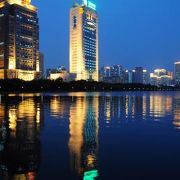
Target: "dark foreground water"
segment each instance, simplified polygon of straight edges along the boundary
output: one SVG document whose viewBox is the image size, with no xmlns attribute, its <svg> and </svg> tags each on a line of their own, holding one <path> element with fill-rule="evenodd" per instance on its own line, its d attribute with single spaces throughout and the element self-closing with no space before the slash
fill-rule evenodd
<svg viewBox="0 0 180 180">
<path fill-rule="evenodd" d="M 150 92 L 132 93 L 80 93 L 58 94 L 35 94 L 0 96 L 0 179 L 5 180 L 32 180 L 36 179 L 45 180 L 150 180 L 180 180 L 180 92 Z"/>
</svg>

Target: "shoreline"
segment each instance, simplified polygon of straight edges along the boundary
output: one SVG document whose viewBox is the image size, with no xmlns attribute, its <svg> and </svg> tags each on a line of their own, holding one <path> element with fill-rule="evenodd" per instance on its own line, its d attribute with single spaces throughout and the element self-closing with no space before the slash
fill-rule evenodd
<svg viewBox="0 0 180 180">
<path fill-rule="evenodd" d="M 114 92 L 118 91 L 119 92 L 123 92 L 127 91 L 131 92 L 136 91 L 134 92 L 151 91 L 180 91 L 180 86 L 159 86 L 161 87 L 151 85 L 137 84 L 128 84 L 116 83 L 116 84 L 100 82 L 82 81 L 63 82 L 60 80 L 54 80 L 56 81 L 48 80 L 37 80 L 26 82 L 28 81 L 24 81 L 17 79 L 15 79 L 11 80 L 7 79 L 5 80 L 0 80 L 0 93 L 60 93 L 65 92 L 63 93 L 70 92 Z"/>
</svg>

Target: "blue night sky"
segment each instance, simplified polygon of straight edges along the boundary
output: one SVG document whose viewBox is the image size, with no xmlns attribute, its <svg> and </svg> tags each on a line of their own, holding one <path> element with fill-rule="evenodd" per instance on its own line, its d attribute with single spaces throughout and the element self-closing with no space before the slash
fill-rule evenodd
<svg viewBox="0 0 180 180">
<path fill-rule="evenodd" d="M 173 64 L 175 60 L 180 59 L 180 0 L 93 0 L 97 5 L 99 16 L 100 25 L 99 30 L 100 40 L 100 66 L 104 65 L 121 64 L 126 68 L 133 68 L 136 66 L 142 66 L 151 70 L 155 68 L 166 68 L 173 71 Z M 39 7 L 40 29 L 40 44 L 41 50 L 45 55 L 45 67 L 56 67 L 62 65 L 68 66 L 69 20 L 69 10 L 75 0 L 47 0 L 45 1 L 33 0 L 33 4 Z"/>
</svg>

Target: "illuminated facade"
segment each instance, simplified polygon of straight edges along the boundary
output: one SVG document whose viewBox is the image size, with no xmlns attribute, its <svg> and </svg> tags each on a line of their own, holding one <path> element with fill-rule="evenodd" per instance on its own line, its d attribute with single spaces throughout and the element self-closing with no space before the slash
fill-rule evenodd
<svg viewBox="0 0 180 180">
<path fill-rule="evenodd" d="M 173 79 L 173 73 L 171 72 L 166 71 L 168 70 L 162 69 L 155 69 L 153 73 L 150 73 L 150 81 L 151 85 L 161 86 L 162 85 L 167 86 L 172 85 Z"/>
<path fill-rule="evenodd" d="M 98 48 L 98 16 L 96 10 L 96 5 L 91 2 L 86 0 L 87 1 L 84 0 L 83 4 L 81 5 L 76 4 L 71 8 L 70 15 L 70 58 L 70 73 L 76 74 L 76 80 L 92 80 L 97 81 L 99 80 L 98 73 L 98 65 L 99 61 Z"/>
<path fill-rule="evenodd" d="M 180 60 L 179 62 L 175 62 L 175 83 L 176 85 L 180 85 Z"/>
<path fill-rule="evenodd" d="M 7 78 L 11 79 L 13 78 L 17 78 L 25 80 L 32 80 L 36 78 L 39 74 L 40 69 L 39 66 L 39 26 L 36 7 L 32 6 L 30 0 L 0 0 L 0 79 L 4 79 Z"/>
</svg>

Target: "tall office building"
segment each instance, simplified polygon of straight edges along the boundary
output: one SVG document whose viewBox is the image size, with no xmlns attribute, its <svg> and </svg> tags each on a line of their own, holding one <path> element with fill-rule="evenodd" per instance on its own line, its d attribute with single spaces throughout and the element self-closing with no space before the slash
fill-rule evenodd
<svg viewBox="0 0 180 180">
<path fill-rule="evenodd" d="M 37 10 L 35 6 L 31 5 L 31 0 L 0 0 L 0 79 L 11 78 L 17 78 L 25 80 L 32 80 L 38 76 L 39 72 L 39 26 L 37 14 Z"/>
<path fill-rule="evenodd" d="M 179 62 L 175 62 L 175 72 L 174 77 L 175 75 L 174 79 L 175 77 L 175 83 L 176 85 L 180 85 L 180 60 Z"/>
<path fill-rule="evenodd" d="M 98 48 L 98 17 L 95 4 L 88 0 L 83 0 L 83 1 L 82 5 L 76 4 L 71 8 L 70 13 L 70 58 L 70 73 L 72 73 L 76 74 L 76 80 L 93 80 L 98 81 L 98 65 L 99 61 Z"/>
</svg>

